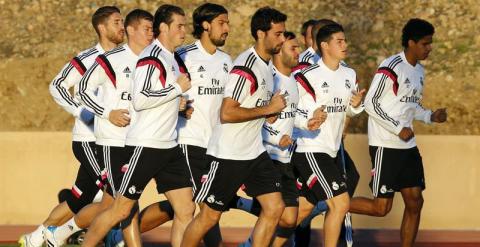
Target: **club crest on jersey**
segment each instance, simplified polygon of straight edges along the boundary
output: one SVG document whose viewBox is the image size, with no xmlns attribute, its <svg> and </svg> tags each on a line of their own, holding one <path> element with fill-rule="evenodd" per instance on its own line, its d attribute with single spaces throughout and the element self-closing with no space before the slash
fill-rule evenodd
<svg viewBox="0 0 480 247">
<path fill-rule="evenodd" d="M 205 72 L 206 71 L 204 67 L 201 65 L 200 66 L 197 71 L 198 72 Z"/>
<path fill-rule="evenodd" d="M 345 81 L 345 86 L 348 90 L 349 89 L 351 88 L 351 84 L 349 80 L 347 78 Z"/>
<path fill-rule="evenodd" d="M 228 67 L 228 66 L 225 62 L 223 65 L 223 69 L 225 73 L 228 73 L 229 72 Z"/>
</svg>

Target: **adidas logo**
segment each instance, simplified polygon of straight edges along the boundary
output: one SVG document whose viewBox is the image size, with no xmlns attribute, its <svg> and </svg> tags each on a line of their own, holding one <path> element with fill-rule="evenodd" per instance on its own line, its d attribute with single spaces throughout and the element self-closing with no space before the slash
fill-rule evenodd
<svg viewBox="0 0 480 247">
<path fill-rule="evenodd" d="M 407 78 L 404 83 L 406 84 L 410 84 L 410 82 L 408 78 Z"/>
<path fill-rule="evenodd" d="M 131 73 L 131 69 L 130 71 L 129 67 L 126 67 L 123 71 L 123 73 Z"/>
<path fill-rule="evenodd" d="M 201 65 L 198 69 L 197 73 L 198 72 L 205 72 L 205 70 L 203 66 Z"/>
<path fill-rule="evenodd" d="M 321 87 L 322 88 L 327 88 L 330 86 L 326 83 L 328 82 L 324 82 Z"/>
</svg>

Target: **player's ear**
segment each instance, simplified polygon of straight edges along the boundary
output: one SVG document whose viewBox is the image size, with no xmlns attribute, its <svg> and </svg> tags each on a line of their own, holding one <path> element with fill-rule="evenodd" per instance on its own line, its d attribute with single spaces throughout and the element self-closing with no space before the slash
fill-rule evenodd
<svg viewBox="0 0 480 247">
<path fill-rule="evenodd" d="M 208 31 L 206 32 L 210 31 L 211 26 L 210 23 L 206 22 L 208 21 L 203 21 L 202 24 L 202 29 L 203 27 L 204 31 Z"/>
<path fill-rule="evenodd" d="M 169 26 L 165 23 L 163 22 L 161 23 L 160 23 L 159 27 L 160 33 L 165 32 L 167 32 L 169 30 Z"/>
<path fill-rule="evenodd" d="M 257 36 L 258 40 L 261 40 L 265 39 L 266 34 L 267 33 L 261 30 L 257 30 Z"/>
</svg>

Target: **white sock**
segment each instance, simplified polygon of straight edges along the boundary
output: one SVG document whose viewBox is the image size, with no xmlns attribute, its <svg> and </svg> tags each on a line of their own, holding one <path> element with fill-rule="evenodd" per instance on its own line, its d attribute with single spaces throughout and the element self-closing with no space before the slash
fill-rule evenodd
<svg viewBox="0 0 480 247">
<path fill-rule="evenodd" d="M 57 228 L 54 234 L 56 240 L 60 242 L 63 242 L 69 237 L 76 232 L 82 229 L 76 225 L 74 218 L 74 217 L 67 222 L 61 226 Z"/>
<path fill-rule="evenodd" d="M 35 246 L 42 246 L 43 242 L 44 242 L 43 231 L 45 228 L 42 223 L 36 230 L 31 233 L 30 234 L 30 242 Z"/>
</svg>

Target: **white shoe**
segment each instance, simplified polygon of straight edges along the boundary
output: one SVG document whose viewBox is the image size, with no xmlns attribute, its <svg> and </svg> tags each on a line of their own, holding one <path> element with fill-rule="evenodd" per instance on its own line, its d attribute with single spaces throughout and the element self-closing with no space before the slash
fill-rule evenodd
<svg viewBox="0 0 480 247">
<path fill-rule="evenodd" d="M 26 234 L 22 235 L 18 241 L 19 246 L 22 247 L 35 247 L 31 242 L 30 240 L 31 236 L 30 234 Z"/>
<path fill-rule="evenodd" d="M 56 226 L 49 226 L 45 229 L 44 234 L 45 240 L 47 247 L 59 247 L 64 245 L 66 243 L 63 241 L 57 241 L 55 237 L 55 232 L 57 228 Z"/>
</svg>

